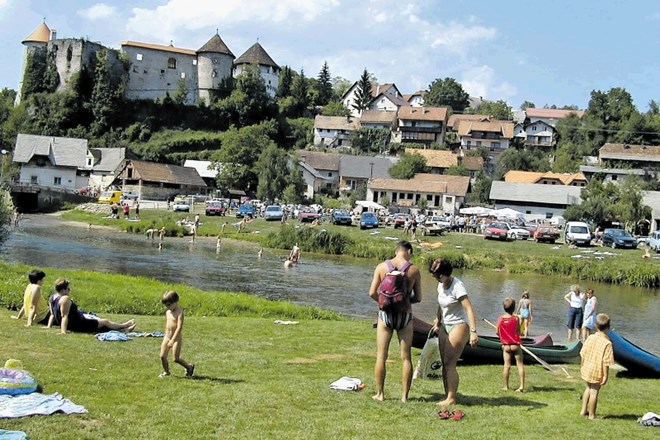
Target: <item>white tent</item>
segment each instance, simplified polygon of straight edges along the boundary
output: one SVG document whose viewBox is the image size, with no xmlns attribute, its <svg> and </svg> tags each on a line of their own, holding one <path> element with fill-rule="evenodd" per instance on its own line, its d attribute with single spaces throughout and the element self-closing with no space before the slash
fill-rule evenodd
<svg viewBox="0 0 660 440">
<path fill-rule="evenodd" d="M 359 200 L 355 202 L 356 204 L 361 206 L 366 209 L 383 210 L 385 209 L 385 207 L 377 203 L 370 201 L 361 201 Z"/>
<path fill-rule="evenodd" d="M 465 214 L 472 215 L 472 214 L 480 216 L 485 216 L 489 215 L 492 211 L 491 209 L 483 207 L 469 207 L 467 208 L 461 208 L 459 211 L 460 214 Z"/>
<path fill-rule="evenodd" d="M 494 216 L 498 218 L 510 218 L 517 219 L 515 218 L 524 219 L 524 213 L 515 210 L 510 208 L 501 208 L 503 209 L 492 210 L 489 215 Z"/>
</svg>

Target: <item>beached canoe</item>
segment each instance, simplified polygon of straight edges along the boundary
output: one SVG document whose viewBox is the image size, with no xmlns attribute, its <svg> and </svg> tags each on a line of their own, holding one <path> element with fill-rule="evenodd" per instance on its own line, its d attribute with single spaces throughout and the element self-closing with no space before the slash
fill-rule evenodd
<svg viewBox="0 0 660 440">
<path fill-rule="evenodd" d="M 613 330 L 609 330 L 608 335 L 612 343 L 615 361 L 627 369 L 631 373 L 636 375 L 645 376 L 656 377 L 660 378 L 660 357 L 657 356 L 645 350 L 631 342 Z"/>
<path fill-rule="evenodd" d="M 498 337 L 479 335 L 479 341 L 477 347 L 471 347 L 468 343 L 462 352 L 461 359 L 471 362 L 488 363 L 493 362 L 498 363 L 502 362 L 502 347 Z M 579 362 L 579 354 L 582 344 L 580 341 L 574 341 L 563 345 L 537 346 L 524 344 L 526 348 L 540 358 L 548 363 L 574 363 Z M 528 354 L 524 352 L 524 361 L 531 364 L 537 362 Z"/>
<path fill-rule="evenodd" d="M 433 325 L 418 318 L 413 317 L 413 347 L 422 349 L 428 337 L 429 332 Z M 544 347 L 553 346 L 553 341 L 550 333 L 544 334 L 527 338 L 522 338 L 523 344 L 527 347 L 531 346 L 540 347 Z"/>
</svg>

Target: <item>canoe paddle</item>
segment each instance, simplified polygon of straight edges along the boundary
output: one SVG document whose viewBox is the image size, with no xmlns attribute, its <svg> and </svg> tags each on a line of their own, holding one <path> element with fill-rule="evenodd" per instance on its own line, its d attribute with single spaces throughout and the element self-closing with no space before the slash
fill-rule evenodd
<svg viewBox="0 0 660 440">
<path fill-rule="evenodd" d="M 525 346 L 521 344 L 520 347 L 528 354 L 537 361 L 545 368 L 551 372 L 555 373 L 556 371 L 552 366 L 545 361 L 540 358 Z M 484 321 L 494 328 L 497 329 L 496 325 L 489 321 L 485 318 L 483 318 L 483 322 Z M 567 375 L 567 379 L 571 377 L 565 368 L 562 367 L 563 372 Z"/>
</svg>

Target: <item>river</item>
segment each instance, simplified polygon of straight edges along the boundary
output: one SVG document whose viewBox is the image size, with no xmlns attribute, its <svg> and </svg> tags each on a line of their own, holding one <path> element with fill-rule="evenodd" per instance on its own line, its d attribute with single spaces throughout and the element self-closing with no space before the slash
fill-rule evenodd
<svg viewBox="0 0 660 440">
<path fill-rule="evenodd" d="M 37 267 L 90 269 L 101 272 L 145 276 L 171 283 L 180 283 L 206 290 L 242 291 L 261 297 L 330 309 L 352 317 L 371 319 L 375 316 L 375 304 L 367 295 L 376 261 L 303 253 L 301 264 L 288 270 L 283 267 L 286 252 L 266 249 L 261 259 L 257 257 L 258 245 L 225 239 L 217 249 L 215 239 L 202 237 L 189 244 L 189 239 L 165 238 L 162 250 L 158 250 L 158 240 L 147 240 L 144 236 L 117 232 L 107 228 L 76 226 L 51 215 L 31 215 L 25 217 L 19 227 L 15 229 L 1 249 L 3 260 Z M 494 271 L 456 271 L 455 275 L 465 283 L 478 317 L 494 321 L 501 312 L 501 302 L 508 295 L 518 300 L 523 289 L 530 291 L 535 313 L 530 333 L 552 332 L 556 341 L 565 341 L 567 304 L 563 297 L 575 280 L 534 275 L 515 275 Z M 658 289 L 646 289 L 595 283 L 581 283 L 583 290 L 592 286 L 599 301 L 599 311 L 610 314 L 613 327 L 630 340 L 655 353 L 660 353 L 660 339 L 651 336 L 659 330 L 660 298 Z M 414 307 L 415 314 L 426 320 L 432 320 L 436 310 L 435 281 L 423 271 L 423 302 Z M 493 333 L 486 323 L 479 322 L 480 332 Z"/>
</svg>

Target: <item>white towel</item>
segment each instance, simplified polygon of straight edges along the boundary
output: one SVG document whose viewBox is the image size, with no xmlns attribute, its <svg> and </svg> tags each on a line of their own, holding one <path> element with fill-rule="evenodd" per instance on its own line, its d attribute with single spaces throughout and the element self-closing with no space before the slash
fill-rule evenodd
<svg viewBox="0 0 660 440">
<path fill-rule="evenodd" d="M 330 384 L 330 388 L 337 390 L 356 391 L 362 389 L 362 384 L 361 379 L 344 376 Z"/>
<path fill-rule="evenodd" d="M 36 393 L 14 396 L 0 395 L 0 418 L 14 418 L 35 415 L 49 415 L 58 412 L 62 412 L 67 414 L 78 413 L 87 413 L 88 411 L 82 406 L 75 404 L 58 393 L 47 395 Z"/>
</svg>

